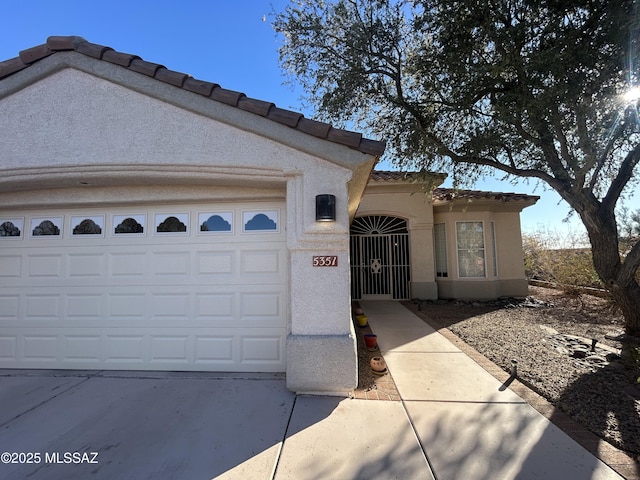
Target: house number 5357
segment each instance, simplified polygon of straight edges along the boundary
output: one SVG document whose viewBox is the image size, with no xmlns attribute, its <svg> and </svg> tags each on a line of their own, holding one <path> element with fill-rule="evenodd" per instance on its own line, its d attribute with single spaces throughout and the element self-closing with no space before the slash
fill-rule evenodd
<svg viewBox="0 0 640 480">
<path fill-rule="evenodd" d="M 338 256 L 313 256 L 312 259 L 314 267 L 338 267 Z"/>
</svg>

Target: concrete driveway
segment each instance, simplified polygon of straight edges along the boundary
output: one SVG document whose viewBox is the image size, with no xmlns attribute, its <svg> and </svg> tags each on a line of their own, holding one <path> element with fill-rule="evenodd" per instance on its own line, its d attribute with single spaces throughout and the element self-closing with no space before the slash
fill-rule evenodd
<svg viewBox="0 0 640 480">
<path fill-rule="evenodd" d="M 91 478 L 98 479 L 134 479 L 151 478 L 212 479 L 233 471 L 233 478 L 268 478 L 274 467 L 293 407 L 295 395 L 286 389 L 283 375 L 259 375 L 240 377 L 202 374 L 101 372 L 22 372 L 14 376 L 5 371 L 0 374 L 0 452 L 23 453 L 22 458 L 7 459 L 5 453 L 0 466 L 0 478 L 59 479 Z"/>
<path fill-rule="evenodd" d="M 126 479 L 249 479 L 270 480 L 325 478 L 382 480 L 407 478 L 433 480 L 432 471 L 401 403 L 322 396 L 298 396 L 287 390 L 284 375 L 264 374 L 189 374 L 185 373 L 12 371 L 0 371 L 0 479 L 61 480 L 89 478 L 99 480 Z"/>
</svg>

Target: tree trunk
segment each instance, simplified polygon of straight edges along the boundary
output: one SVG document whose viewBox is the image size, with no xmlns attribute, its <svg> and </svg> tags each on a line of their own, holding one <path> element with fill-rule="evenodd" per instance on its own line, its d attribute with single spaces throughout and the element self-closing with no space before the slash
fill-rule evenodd
<svg viewBox="0 0 640 480">
<path fill-rule="evenodd" d="M 627 334 L 640 338 L 640 285 L 634 280 L 626 285 L 616 285 L 609 289 L 612 296 L 618 307 L 620 308 L 625 319 L 625 330 Z"/>
<path fill-rule="evenodd" d="M 587 230 L 591 244 L 594 269 L 624 316 L 626 333 L 636 337 L 640 337 L 640 286 L 633 275 L 625 275 L 619 251 L 618 233 L 614 216 L 595 208 L 587 208 L 579 213 Z"/>
</svg>

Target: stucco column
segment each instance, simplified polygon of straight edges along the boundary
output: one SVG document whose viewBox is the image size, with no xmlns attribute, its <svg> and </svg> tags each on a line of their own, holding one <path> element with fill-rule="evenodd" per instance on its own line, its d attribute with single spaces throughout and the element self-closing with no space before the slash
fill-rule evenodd
<svg viewBox="0 0 640 480">
<path fill-rule="evenodd" d="M 299 176 L 289 180 L 287 186 L 287 237 L 290 265 L 290 332 L 287 339 L 287 387 L 295 392 L 345 394 L 357 386 L 357 348 L 350 314 L 349 241 L 347 201 L 347 190 L 343 175 L 341 179 L 317 184 Z M 323 192 L 336 195 L 336 209 L 337 217 L 335 222 L 315 222 L 315 197 Z M 314 257 L 323 257 L 331 266 L 318 266 L 323 260 L 314 262 Z"/>
<path fill-rule="evenodd" d="M 411 267 L 411 295 L 413 298 L 426 299 L 438 299 L 437 285 L 435 281 L 434 249 L 433 236 L 433 223 L 416 222 L 410 225 L 410 245 Z"/>
</svg>

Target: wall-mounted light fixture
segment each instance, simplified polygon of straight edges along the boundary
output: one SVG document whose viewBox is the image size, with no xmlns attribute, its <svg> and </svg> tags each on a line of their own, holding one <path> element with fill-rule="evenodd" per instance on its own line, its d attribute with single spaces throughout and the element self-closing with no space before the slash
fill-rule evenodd
<svg viewBox="0 0 640 480">
<path fill-rule="evenodd" d="M 336 199 L 335 195 L 327 194 L 321 194 L 316 196 L 316 221 L 321 222 L 336 222 L 336 207 L 335 205 Z"/>
</svg>

